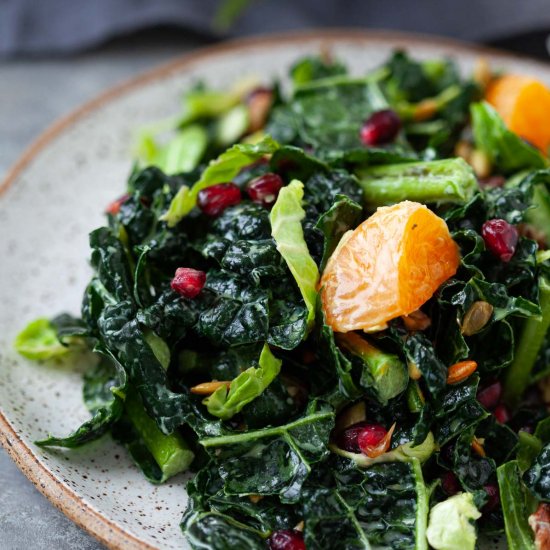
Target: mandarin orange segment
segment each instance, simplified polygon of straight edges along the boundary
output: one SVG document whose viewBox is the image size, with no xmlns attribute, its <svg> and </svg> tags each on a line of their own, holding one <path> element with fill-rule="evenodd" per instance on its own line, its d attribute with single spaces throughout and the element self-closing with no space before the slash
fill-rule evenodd
<svg viewBox="0 0 550 550">
<path fill-rule="evenodd" d="M 498 78 L 491 83 L 486 92 L 486 99 L 497 111 L 503 119 L 509 129 L 526 139 L 546 154 L 550 145 L 550 89 L 538 80 L 530 77 L 510 74 Z"/>
<path fill-rule="evenodd" d="M 452 239 L 445 222 L 420 203 L 405 201 L 392 206 L 380 208 L 352 232 L 345 235 L 328 262 L 320 282 L 322 304 L 327 324 L 336 332 L 347 332 L 360 329 L 369 332 L 380 330 L 391 319 L 414 312 L 430 298 L 441 284 L 456 273 L 460 259 L 457 245 Z"/>
</svg>

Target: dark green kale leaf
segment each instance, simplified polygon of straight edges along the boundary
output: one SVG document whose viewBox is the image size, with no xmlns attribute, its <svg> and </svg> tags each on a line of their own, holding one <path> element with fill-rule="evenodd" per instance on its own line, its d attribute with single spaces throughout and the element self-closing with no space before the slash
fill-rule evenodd
<svg viewBox="0 0 550 550">
<path fill-rule="evenodd" d="M 319 219 L 316 224 L 316 227 L 323 232 L 324 240 L 323 254 L 320 266 L 320 271 L 322 272 L 329 258 L 334 251 L 344 233 L 355 228 L 361 220 L 363 209 L 359 204 L 345 196 L 336 195 L 336 201 Z"/>
<path fill-rule="evenodd" d="M 358 468 L 353 461 L 346 459 L 337 459 L 334 470 L 336 488 L 322 487 L 305 488 L 302 501 L 305 529 L 304 536 L 307 547 L 315 550 L 329 548 L 341 549 L 356 548 L 367 549 L 373 547 L 404 549 L 426 546 L 425 535 L 428 511 L 428 499 L 419 462 L 415 458 L 410 462 L 401 462 L 377 464 L 367 469 Z"/>
<path fill-rule="evenodd" d="M 283 278 L 281 287 L 273 294 L 277 294 L 271 297 L 269 303 L 269 330 L 267 340 L 269 344 L 273 345 L 286 350 L 291 350 L 297 347 L 303 339 L 307 331 L 308 323 L 308 311 L 299 293 L 295 287 L 294 281 L 287 280 L 286 284 Z M 282 290 L 285 289 L 284 296 Z"/>
<path fill-rule="evenodd" d="M 291 66 L 290 73 L 294 87 L 302 86 L 316 80 L 347 74 L 347 69 L 345 65 L 338 60 L 334 60 L 329 58 L 325 59 L 319 56 L 310 56 L 302 58 Z"/>
<path fill-rule="evenodd" d="M 403 350 L 407 358 L 408 363 L 413 363 L 420 371 L 428 389 L 434 397 L 440 395 L 442 391 L 446 386 L 447 374 L 447 368 L 438 357 L 430 341 L 422 332 L 417 332 L 408 336 L 403 344 Z M 397 342 L 402 341 L 398 337 Z"/>
<path fill-rule="evenodd" d="M 208 273 L 206 283 L 200 297 L 200 301 L 198 305 L 200 310 L 199 317 L 195 330 L 200 336 L 206 338 L 212 345 L 239 345 L 263 341 L 267 339 L 269 324 L 269 313 L 268 309 L 269 295 L 265 290 L 247 285 L 245 281 L 226 271 L 216 271 L 212 270 Z"/>
<path fill-rule="evenodd" d="M 220 474 L 225 483 L 224 488 L 225 494 L 240 496 L 253 494 L 266 495 L 279 495 L 282 502 L 292 503 L 297 501 L 300 497 L 303 484 L 311 472 L 312 465 L 324 459 L 328 454 L 328 439 L 334 424 L 334 412 L 321 408 L 313 401 L 302 417 L 285 425 L 224 435 L 217 437 L 202 438 L 199 442 L 209 451 L 215 451 L 215 455 L 220 459 Z"/>
<path fill-rule="evenodd" d="M 464 489 L 474 495 L 474 499 L 478 508 L 481 508 L 488 498 L 483 488 L 496 473 L 496 463 L 492 458 L 479 456 L 472 448 L 472 441 L 476 430 L 475 426 L 461 432 L 454 445 L 453 454 L 453 471 L 460 481 Z"/>
<path fill-rule="evenodd" d="M 133 293 L 133 286 L 132 271 L 130 266 L 128 254 L 119 238 L 117 238 L 109 228 L 104 227 L 94 230 L 90 235 L 90 245 L 92 249 L 91 263 L 96 273 L 98 279 L 106 291 L 117 301 L 127 300 Z"/>
<path fill-rule="evenodd" d="M 479 381 L 478 375 L 473 375 L 461 384 L 448 386 L 446 391 L 434 403 L 434 414 L 436 418 L 433 431 L 437 442 L 442 446 L 455 437 L 471 427 L 476 425 L 489 415 L 478 402 L 475 398 Z"/>
<path fill-rule="evenodd" d="M 550 502 L 550 443 L 547 443 L 543 448 L 529 469 L 524 473 L 523 478 L 524 481 L 529 490 L 539 499 L 546 502 Z"/>
<path fill-rule="evenodd" d="M 185 421 L 185 396 L 172 392 L 169 388 L 167 374 L 162 364 L 147 341 L 146 336 L 137 319 L 131 302 L 125 300 L 113 305 L 107 306 L 102 312 L 98 321 L 100 336 L 127 371 L 130 381 L 142 398 L 143 404 L 148 413 L 157 423 L 162 432 L 168 434 Z"/>
<path fill-rule="evenodd" d="M 275 152 L 270 160 L 270 169 L 280 175 L 286 181 L 297 179 L 303 182 L 316 173 L 330 173 L 329 165 L 308 154 L 301 148 L 289 145 L 286 145 L 281 147 Z"/>
<path fill-rule="evenodd" d="M 172 346 L 176 344 L 187 335 L 189 331 L 195 324 L 198 318 L 198 313 L 195 304 L 190 300 L 183 298 L 171 290 L 167 290 L 158 296 L 156 302 L 144 309 L 139 310 L 137 314 L 137 319 L 142 326 L 150 328 L 153 332 Z"/>
<path fill-rule="evenodd" d="M 409 101 L 416 102 L 424 98 L 432 96 L 457 80 L 457 76 L 452 65 L 446 65 L 442 67 L 446 73 L 442 75 L 441 84 L 430 76 L 421 63 L 411 59 L 404 51 L 396 51 L 385 66 L 389 71 L 387 87 L 391 89 L 391 96 L 397 95 Z"/>
<path fill-rule="evenodd" d="M 230 515 L 266 536 L 273 530 L 293 528 L 299 521 L 298 512 L 294 506 L 282 504 L 278 498 L 266 496 L 259 500 L 254 502 L 247 496 L 241 497 L 226 495 L 223 490 L 223 481 L 215 464 L 211 462 L 201 469 L 195 477 L 188 483 L 187 488 L 189 499 L 187 509 L 182 520 L 183 530 L 198 515 L 202 512 L 211 511 Z"/>
<path fill-rule="evenodd" d="M 185 525 L 185 534 L 189 543 L 193 549 L 232 550 L 239 548 L 250 550 L 265 550 L 266 544 L 261 532 L 253 529 L 227 515 L 214 512 L 206 512 L 196 516 Z"/>
<path fill-rule="evenodd" d="M 342 161 L 347 153 L 363 152 L 365 148 L 360 139 L 360 128 L 366 118 L 376 110 L 386 107 L 387 103 L 374 82 L 378 77 L 376 73 L 359 79 L 345 76 L 312 82 L 299 88 L 289 102 L 274 109 L 266 131 L 275 137 L 279 142 L 312 149 L 315 155 L 321 159 L 329 159 Z M 408 155 L 415 154 L 403 143 L 387 145 L 384 149 L 402 156 L 408 148 Z M 362 160 L 366 157 L 361 154 Z"/>
<path fill-rule="evenodd" d="M 96 366 L 86 373 L 84 380 L 83 395 L 85 404 L 92 415 L 91 419 L 85 422 L 77 429 L 67 436 L 62 438 L 51 436 L 35 443 L 40 446 L 55 446 L 69 448 L 75 448 L 97 439 L 109 431 L 122 415 L 124 406 L 123 402 L 127 384 L 127 376 L 122 366 L 102 344 L 98 344 L 95 350 L 101 357 Z"/>
</svg>

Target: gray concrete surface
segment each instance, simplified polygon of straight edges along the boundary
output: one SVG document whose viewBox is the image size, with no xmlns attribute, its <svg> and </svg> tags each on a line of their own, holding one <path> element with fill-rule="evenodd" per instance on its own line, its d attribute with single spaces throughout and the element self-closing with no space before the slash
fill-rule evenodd
<svg viewBox="0 0 550 550">
<path fill-rule="evenodd" d="M 128 40 L 102 48 L 94 52 L 72 58 L 0 61 L 0 179 L 10 166 L 35 137 L 57 118 L 105 89 L 157 64 L 187 52 L 201 44 L 194 38 L 182 38 L 166 40 L 161 36 L 143 41 Z M 82 531 L 44 498 L 17 468 L 4 451 L 0 447 L 0 550 L 36 549 L 41 550 L 98 550 L 104 547 Z"/>
</svg>

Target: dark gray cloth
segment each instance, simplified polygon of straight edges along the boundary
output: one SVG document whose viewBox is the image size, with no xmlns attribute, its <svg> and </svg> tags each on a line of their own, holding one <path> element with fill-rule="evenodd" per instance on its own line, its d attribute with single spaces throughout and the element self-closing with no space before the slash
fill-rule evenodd
<svg viewBox="0 0 550 550">
<path fill-rule="evenodd" d="M 229 35 L 246 35 L 274 31 L 330 26 L 392 29 L 444 35 L 470 40 L 487 41 L 507 35 L 550 28 L 550 0 L 263 0 L 250 0 L 248 5 L 232 26 Z M 213 18 L 222 0 L 0 0 L 0 54 L 70 52 L 98 44 L 109 38 L 145 28 L 161 25 L 172 25 L 213 37 L 220 36 L 212 27 Z"/>
</svg>

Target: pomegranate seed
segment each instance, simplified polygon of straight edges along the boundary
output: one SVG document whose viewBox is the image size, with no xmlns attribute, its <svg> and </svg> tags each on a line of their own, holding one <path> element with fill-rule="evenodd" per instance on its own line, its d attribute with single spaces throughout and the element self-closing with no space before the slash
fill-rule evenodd
<svg viewBox="0 0 550 550">
<path fill-rule="evenodd" d="M 230 206 L 241 203 L 241 193 L 239 188 L 233 183 L 221 183 L 201 190 L 198 194 L 198 206 L 207 216 L 217 216 Z"/>
<path fill-rule="evenodd" d="M 376 424 L 368 424 L 362 427 L 357 439 L 359 447 L 365 453 L 365 449 L 375 447 L 383 440 L 387 433 L 387 431 L 382 425 Z"/>
<path fill-rule="evenodd" d="M 303 535 L 300 531 L 294 530 L 280 530 L 272 533 L 268 541 L 269 546 L 271 550 L 307 550 L 303 539 Z"/>
<path fill-rule="evenodd" d="M 346 429 L 338 436 L 337 441 L 338 446 L 346 451 L 355 453 L 359 453 L 360 451 L 358 440 L 358 437 L 362 430 L 367 426 L 367 422 L 360 422 L 351 426 Z"/>
<path fill-rule="evenodd" d="M 178 268 L 172 281 L 171 282 L 171 288 L 179 294 L 187 298 L 194 298 L 199 294 L 204 286 L 206 279 L 206 274 L 202 271 L 189 268 Z"/>
<path fill-rule="evenodd" d="M 441 478 L 442 488 L 446 495 L 451 496 L 457 493 L 461 490 L 460 482 L 454 473 L 450 471 L 446 471 Z"/>
<path fill-rule="evenodd" d="M 130 198 L 130 194 L 125 194 L 120 197 L 108 205 L 105 211 L 107 213 L 114 215 L 118 214 L 123 203 L 124 203 Z"/>
<path fill-rule="evenodd" d="M 493 414 L 497 422 L 502 423 L 500 424 L 505 424 L 509 421 L 510 417 L 510 415 L 506 406 L 502 404 L 500 404 L 494 409 Z"/>
<path fill-rule="evenodd" d="M 515 252 L 518 239 L 518 232 L 516 228 L 504 220 L 500 219 L 494 219 L 485 222 L 482 227 L 482 235 L 487 247 L 495 256 L 499 257 L 501 261 L 506 262 L 510 261 Z"/>
<path fill-rule="evenodd" d="M 397 135 L 401 127 L 401 120 L 393 110 L 387 109 L 373 113 L 364 123 L 360 131 L 361 140 L 364 145 L 371 146 L 387 143 L 393 141 Z"/>
<path fill-rule="evenodd" d="M 494 409 L 498 404 L 500 400 L 502 393 L 502 385 L 500 381 L 496 381 L 478 391 L 477 396 L 478 401 L 485 409 L 490 410 Z"/>
<path fill-rule="evenodd" d="M 268 173 L 251 180 L 248 184 L 246 190 L 251 200 L 256 203 L 267 207 L 273 205 L 277 198 L 278 194 L 284 183 L 282 179 L 279 175 L 272 173 Z"/>
<path fill-rule="evenodd" d="M 483 507 L 481 511 L 485 513 L 493 511 L 498 505 L 500 503 L 500 499 L 498 486 L 492 484 L 484 486 L 484 489 L 487 494 L 488 498 L 487 503 Z"/>
</svg>

